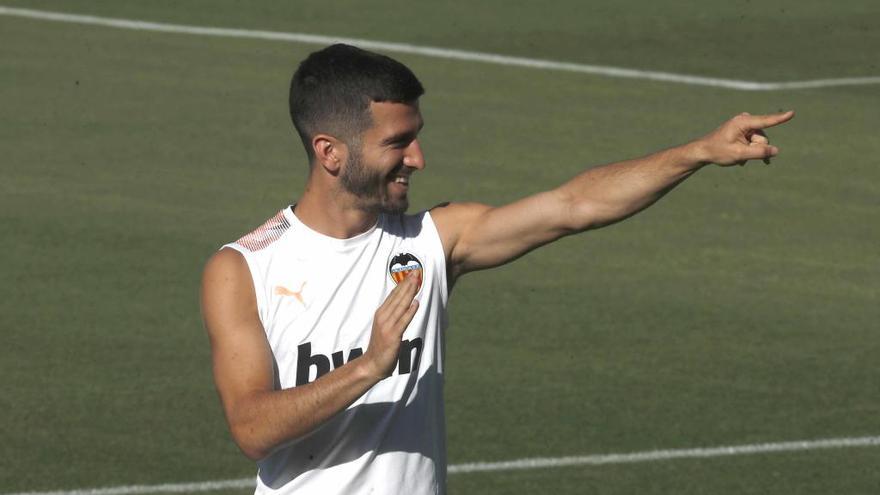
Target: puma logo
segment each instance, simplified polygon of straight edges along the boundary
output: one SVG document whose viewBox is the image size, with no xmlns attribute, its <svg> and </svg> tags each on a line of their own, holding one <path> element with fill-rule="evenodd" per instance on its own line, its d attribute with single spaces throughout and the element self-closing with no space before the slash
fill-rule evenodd
<svg viewBox="0 0 880 495">
<path fill-rule="evenodd" d="M 286 296 L 292 296 L 300 302 L 305 307 L 305 303 L 302 294 L 302 293 L 307 281 L 304 281 L 301 285 L 298 291 L 294 291 L 283 286 L 275 286 L 274 291 L 275 295 Z"/>
</svg>

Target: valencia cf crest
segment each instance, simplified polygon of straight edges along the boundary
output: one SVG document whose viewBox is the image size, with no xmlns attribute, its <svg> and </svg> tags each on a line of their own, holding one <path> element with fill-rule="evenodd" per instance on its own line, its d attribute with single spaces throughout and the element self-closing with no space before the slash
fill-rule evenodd
<svg viewBox="0 0 880 495">
<path fill-rule="evenodd" d="M 423 265 L 419 259 L 413 254 L 407 252 L 403 252 L 392 255 L 388 267 L 388 272 L 393 281 L 398 284 L 404 280 L 407 275 L 414 271 L 414 276 L 418 277 L 418 287 L 417 291 L 420 290 L 423 278 Z"/>
</svg>

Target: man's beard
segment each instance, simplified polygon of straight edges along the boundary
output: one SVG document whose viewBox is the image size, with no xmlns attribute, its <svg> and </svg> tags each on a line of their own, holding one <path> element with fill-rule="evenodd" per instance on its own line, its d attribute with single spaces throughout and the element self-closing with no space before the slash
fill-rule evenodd
<svg viewBox="0 0 880 495">
<path fill-rule="evenodd" d="M 405 212 L 408 207 L 408 198 L 393 200 L 388 197 L 388 176 L 368 170 L 363 163 L 360 149 L 351 146 L 348 161 L 340 176 L 340 182 L 343 188 L 357 198 L 358 207 L 362 210 L 377 213 L 399 214 Z"/>
</svg>

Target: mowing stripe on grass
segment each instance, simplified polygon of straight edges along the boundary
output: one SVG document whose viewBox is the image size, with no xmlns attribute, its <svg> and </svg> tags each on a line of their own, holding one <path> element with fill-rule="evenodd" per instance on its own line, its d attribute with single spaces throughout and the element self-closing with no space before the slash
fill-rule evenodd
<svg viewBox="0 0 880 495">
<path fill-rule="evenodd" d="M 718 78 L 608 66 L 603 66 L 509 56 L 488 53 L 351 38 L 270 31 L 184 25 L 44 11 L 0 6 L 0 15 L 12 16 L 51 21 L 102 26 L 126 29 L 223 37 L 246 38 L 294 42 L 321 46 L 339 42 L 355 45 L 367 49 L 396 53 L 413 54 L 437 58 L 479 62 L 499 65 L 590 74 L 608 77 L 637 79 L 750 91 L 766 91 L 860 85 L 880 84 L 880 76 L 827 79 L 783 82 L 761 82 Z"/>
<path fill-rule="evenodd" d="M 840 438 L 702 448 L 658 450 L 630 453 L 547 458 L 531 458 L 508 461 L 468 463 L 448 466 L 449 474 L 535 469 L 560 467 L 632 463 L 694 458 L 705 458 L 814 450 L 880 446 L 880 436 Z M 136 485 L 41 492 L 22 492 L 1 495 L 139 495 L 143 494 L 207 492 L 228 489 L 239 489 L 254 488 L 255 478 L 238 479 L 152 485 Z"/>
</svg>

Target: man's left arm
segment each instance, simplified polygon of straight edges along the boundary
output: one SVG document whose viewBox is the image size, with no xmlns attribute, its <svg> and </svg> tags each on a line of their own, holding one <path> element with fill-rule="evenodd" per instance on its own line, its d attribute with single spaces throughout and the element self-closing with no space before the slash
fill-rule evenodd
<svg viewBox="0 0 880 495">
<path fill-rule="evenodd" d="M 768 160 L 780 151 L 770 144 L 762 130 L 786 122 L 794 116 L 793 111 L 771 115 L 755 116 L 744 113 L 731 119 L 701 139 L 640 158 L 589 169 L 557 188 L 531 196 L 501 207 L 492 207 L 475 203 L 454 203 L 432 209 L 432 216 L 438 227 L 446 252 L 451 281 L 468 272 L 497 266 L 513 260 L 538 247 L 568 235 L 611 224 L 629 217 L 649 206 L 703 166 L 712 163 L 723 166 L 742 164 L 751 159 Z"/>
</svg>

